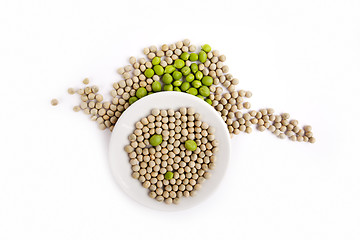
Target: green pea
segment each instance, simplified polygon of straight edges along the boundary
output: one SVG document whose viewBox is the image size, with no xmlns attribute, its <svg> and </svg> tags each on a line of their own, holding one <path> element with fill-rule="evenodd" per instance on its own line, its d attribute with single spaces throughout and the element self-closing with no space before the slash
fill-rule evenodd
<svg viewBox="0 0 360 240">
<path fill-rule="evenodd" d="M 191 69 L 194 74 L 198 71 L 198 65 L 196 63 L 192 63 L 190 66 Z"/>
<path fill-rule="evenodd" d="M 179 92 L 181 92 L 181 89 L 178 87 L 174 87 L 173 90 Z"/>
<path fill-rule="evenodd" d="M 195 78 L 196 77 L 192 74 L 190 74 L 186 76 L 185 80 L 188 82 L 192 82 Z"/>
<path fill-rule="evenodd" d="M 176 69 L 173 65 L 169 65 L 165 67 L 165 73 L 169 73 L 169 74 L 175 71 Z"/>
<path fill-rule="evenodd" d="M 200 51 L 199 54 L 199 61 L 203 63 L 205 63 L 205 62 L 207 59 L 207 55 L 205 51 Z"/>
<path fill-rule="evenodd" d="M 140 99 L 141 98 L 147 95 L 147 90 L 143 87 L 139 87 L 141 88 L 137 89 L 136 93 L 136 97 Z"/>
<path fill-rule="evenodd" d="M 152 136 L 151 136 L 149 141 L 152 146 L 156 146 L 161 144 L 163 139 L 162 140 L 162 135 L 158 135 L 156 134 Z"/>
<path fill-rule="evenodd" d="M 174 71 L 172 75 L 175 80 L 178 80 L 182 78 L 182 73 L 176 70 L 177 71 Z"/>
<path fill-rule="evenodd" d="M 192 61 L 197 61 L 198 59 L 198 55 L 195 53 L 191 53 L 189 58 L 191 62 Z"/>
<path fill-rule="evenodd" d="M 195 80 L 190 84 L 195 88 L 200 88 L 202 85 L 200 81 L 199 80 Z"/>
<path fill-rule="evenodd" d="M 188 76 L 186 75 L 190 74 L 191 71 L 189 67 L 188 66 L 184 66 L 181 70 L 181 71 L 183 75 L 184 76 Z"/>
<path fill-rule="evenodd" d="M 183 52 L 180 57 L 181 59 L 185 61 L 189 59 L 190 55 L 188 52 Z"/>
<path fill-rule="evenodd" d="M 130 105 L 137 101 L 139 99 L 137 97 L 133 96 L 134 97 L 130 97 L 129 102 Z"/>
<path fill-rule="evenodd" d="M 164 81 L 164 84 L 169 84 L 173 81 L 173 77 L 168 73 L 164 74 L 164 76 L 162 78 L 163 83 Z"/>
<path fill-rule="evenodd" d="M 180 87 L 182 83 L 182 81 L 180 80 L 176 80 L 173 82 L 173 86 L 176 87 Z"/>
<path fill-rule="evenodd" d="M 205 43 L 202 47 L 202 51 L 203 50 L 207 53 L 211 51 L 211 49 L 210 45 L 206 44 Z"/>
<path fill-rule="evenodd" d="M 152 60 L 152 64 L 155 65 L 156 65 L 160 64 L 161 60 L 161 58 L 159 57 L 154 57 Z"/>
<path fill-rule="evenodd" d="M 208 98 L 205 100 L 205 101 L 212 106 L 212 100 Z"/>
<path fill-rule="evenodd" d="M 148 95 L 150 95 L 154 93 L 155 92 L 148 92 Z"/>
<path fill-rule="evenodd" d="M 204 100 L 204 97 L 201 95 L 197 95 L 197 97 L 203 100 Z"/>
<path fill-rule="evenodd" d="M 210 91 L 208 87 L 206 86 L 202 86 L 201 88 L 200 86 L 199 92 L 202 96 L 207 97 L 210 95 Z"/>
<path fill-rule="evenodd" d="M 167 85 L 164 85 L 164 91 L 173 91 L 173 85 L 169 84 L 165 84 Z"/>
<path fill-rule="evenodd" d="M 180 69 L 183 67 L 184 67 L 185 63 L 182 59 L 176 59 L 174 63 L 175 68 Z"/>
<path fill-rule="evenodd" d="M 203 77 L 203 73 L 201 71 L 197 71 L 199 72 L 196 72 L 195 77 L 196 79 L 201 80 Z"/>
<path fill-rule="evenodd" d="M 198 94 L 198 90 L 197 89 L 192 87 L 193 88 L 189 88 L 186 92 L 192 95 L 197 95 Z"/>
<path fill-rule="evenodd" d="M 204 76 L 202 79 L 202 84 L 206 86 L 211 86 L 213 83 L 213 78 L 209 76 Z"/>
<path fill-rule="evenodd" d="M 190 88 L 190 83 L 188 82 L 183 82 L 181 85 L 181 90 L 185 92 L 186 91 Z"/>
<path fill-rule="evenodd" d="M 161 83 L 158 81 L 154 81 L 152 84 L 152 89 L 154 92 L 158 92 L 161 91 Z"/>
<path fill-rule="evenodd" d="M 197 147 L 197 145 L 195 141 L 191 140 L 186 140 L 185 143 L 185 148 L 190 151 L 195 151 Z"/>
<path fill-rule="evenodd" d="M 164 71 L 164 68 L 163 67 L 159 65 L 155 65 L 153 68 L 153 69 L 155 73 L 156 74 L 160 76 L 163 75 Z"/>
<path fill-rule="evenodd" d="M 152 69 L 146 69 L 144 73 L 144 74 L 147 78 L 151 78 L 154 74 L 154 70 Z"/>
<path fill-rule="evenodd" d="M 173 178 L 174 174 L 173 172 L 170 171 L 166 172 L 166 173 L 164 177 L 166 180 L 171 180 Z"/>
</svg>

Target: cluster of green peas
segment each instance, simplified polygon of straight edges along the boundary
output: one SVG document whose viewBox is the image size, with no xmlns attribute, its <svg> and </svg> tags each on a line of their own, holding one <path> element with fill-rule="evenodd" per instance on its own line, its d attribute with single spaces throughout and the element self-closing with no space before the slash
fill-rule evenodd
<svg viewBox="0 0 360 240">
<path fill-rule="evenodd" d="M 207 60 L 207 53 L 211 51 L 211 47 L 207 44 L 202 46 L 202 50 L 198 53 L 193 53 L 183 52 L 180 56 L 180 58 L 175 60 L 173 65 L 169 65 L 164 68 L 160 65 L 161 59 L 160 57 L 154 57 L 152 60 L 153 67 L 145 70 L 144 75 L 148 78 L 152 78 L 155 74 L 162 77 L 164 85 L 163 87 L 159 81 L 154 81 L 152 84 L 152 92 L 148 92 L 144 87 L 137 89 L 136 96 L 131 97 L 129 100 L 130 105 L 139 99 L 149 94 L 162 91 L 172 91 L 185 92 L 201 98 L 211 105 L 212 105 L 211 99 L 207 98 L 210 94 L 210 90 L 209 88 L 213 83 L 213 78 L 209 76 L 204 76 L 198 65 L 196 61 L 203 63 Z M 194 63 L 187 67 L 184 62 L 189 60 Z M 185 81 L 180 80 L 184 77 Z"/>
</svg>

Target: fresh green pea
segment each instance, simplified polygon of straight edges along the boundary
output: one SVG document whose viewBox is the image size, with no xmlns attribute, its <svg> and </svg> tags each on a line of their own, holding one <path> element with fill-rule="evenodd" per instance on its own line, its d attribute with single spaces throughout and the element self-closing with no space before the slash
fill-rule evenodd
<svg viewBox="0 0 360 240">
<path fill-rule="evenodd" d="M 174 87 L 173 90 L 179 92 L 181 92 L 181 89 L 178 87 Z"/>
<path fill-rule="evenodd" d="M 180 89 L 181 87 L 181 90 L 185 92 L 186 91 L 190 88 L 190 83 L 188 82 L 184 82 L 182 83 Z"/>
<path fill-rule="evenodd" d="M 181 71 L 183 75 L 184 76 L 188 76 L 186 75 L 190 74 L 191 71 L 189 67 L 188 66 L 184 66 L 181 70 Z"/>
<path fill-rule="evenodd" d="M 185 80 L 188 82 L 192 82 L 195 78 L 196 77 L 192 74 L 190 74 L 186 76 Z"/>
<path fill-rule="evenodd" d="M 134 96 L 129 98 L 129 103 L 130 105 L 137 101 L 138 99 L 138 98 Z"/>
<path fill-rule="evenodd" d="M 164 85 L 164 91 L 173 91 L 173 85 L 169 84 L 165 84 L 167 85 Z"/>
<path fill-rule="evenodd" d="M 213 78 L 210 76 L 204 76 L 202 79 L 202 84 L 206 86 L 211 86 L 213 83 Z"/>
<path fill-rule="evenodd" d="M 190 55 L 188 52 L 183 52 L 180 57 L 181 59 L 185 61 L 189 59 Z"/>
<path fill-rule="evenodd" d="M 206 44 L 205 43 L 202 47 L 202 51 L 203 50 L 207 53 L 211 51 L 211 49 L 210 45 Z"/>
<path fill-rule="evenodd" d="M 165 67 L 165 73 L 169 73 L 169 74 L 173 73 L 176 69 L 173 65 L 169 65 Z"/>
<path fill-rule="evenodd" d="M 210 95 L 210 91 L 208 87 L 206 86 L 202 86 L 199 88 L 199 92 L 202 96 L 207 97 Z"/>
<path fill-rule="evenodd" d="M 154 134 L 156 135 L 151 136 L 149 141 L 152 146 L 157 146 L 162 143 L 162 135 Z"/>
<path fill-rule="evenodd" d="M 190 66 L 191 69 L 194 74 L 198 71 L 198 65 L 196 63 L 192 63 Z"/>
<path fill-rule="evenodd" d="M 205 100 L 208 104 L 212 105 L 212 100 L 208 98 Z"/>
<path fill-rule="evenodd" d="M 190 84 L 195 88 L 200 88 L 202 85 L 200 81 L 199 80 L 195 80 Z"/>
<path fill-rule="evenodd" d="M 164 76 L 162 78 L 163 83 L 164 81 L 164 84 L 169 84 L 173 81 L 173 77 L 168 73 L 164 74 Z"/>
<path fill-rule="evenodd" d="M 155 92 L 148 92 L 148 95 L 150 95 L 154 93 Z"/>
<path fill-rule="evenodd" d="M 160 76 L 163 75 L 164 71 L 164 68 L 160 65 L 155 65 L 153 68 L 153 69 L 155 73 L 156 74 Z"/>
<path fill-rule="evenodd" d="M 190 151 L 195 151 L 197 147 L 197 145 L 195 141 L 193 140 L 186 140 L 185 143 L 185 148 Z"/>
<path fill-rule="evenodd" d="M 154 57 L 152 60 L 152 64 L 155 65 L 156 65 L 160 64 L 161 60 L 161 58 L 159 57 Z"/>
<path fill-rule="evenodd" d="M 169 171 L 167 173 L 166 171 L 164 178 L 167 180 L 171 180 L 173 178 L 174 174 L 173 172 Z"/>
<path fill-rule="evenodd" d="M 182 83 L 182 81 L 180 80 L 176 80 L 173 82 L 173 86 L 176 87 L 180 87 Z"/>
<path fill-rule="evenodd" d="M 152 89 L 154 92 L 158 92 L 161 91 L 161 83 L 158 81 L 154 81 L 152 84 Z"/>
<path fill-rule="evenodd" d="M 144 73 L 144 74 L 147 78 L 151 78 L 154 74 L 154 70 L 152 69 L 146 69 Z"/>
<path fill-rule="evenodd" d="M 195 53 L 191 53 L 189 58 L 191 62 L 192 61 L 197 61 L 198 59 L 198 55 Z"/>
<path fill-rule="evenodd" d="M 180 59 L 176 59 L 174 63 L 175 68 L 180 69 L 183 67 L 184 67 L 185 63 L 184 60 Z"/>
<path fill-rule="evenodd" d="M 136 97 L 140 99 L 141 98 L 147 95 L 147 90 L 143 87 L 139 87 L 141 88 L 137 89 L 136 93 Z"/>
<path fill-rule="evenodd" d="M 178 80 L 182 78 L 182 73 L 176 70 L 177 71 L 174 71 L 172 75 L 175 80 Z"/>
<path fill-rule="evenodd" d="M 201 71 L 197 71 L 199 72 L 196 72 L 195 77 L 196 79 L 201 80 L 203 77 L 203 73 Z"/>
<path fill-rule="evenodd" d="M 198 90 L 196 88 L 190 87 L 192 88 L 189 88 L 186 92 L 192 95 L 197 95 L 198 94 Z"/>
<path fill-rule="evenodd" d="M 203 100 L 204 100 L 204 97 L 201 95 L 197 95 L 197 97 Z"/>
<path fill-rule="evenodd" d="M 205 62 L 207 59 L 207 55 L 205 51 L 200 51 L 199 54 L 199 61 L 203 63 L 205 63 Z"/>
</svg>

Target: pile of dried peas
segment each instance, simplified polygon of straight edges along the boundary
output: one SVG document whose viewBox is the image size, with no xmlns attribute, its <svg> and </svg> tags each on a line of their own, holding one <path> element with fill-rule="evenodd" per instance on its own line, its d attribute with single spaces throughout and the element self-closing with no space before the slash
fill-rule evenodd
<svg viewBox="0 0 360 240">
<path fill-rule="evenodd" d="M 139 180 L 144 188 L 149 189 L 149 196 L 157 201 L 169 204 L 173 203 L 177 204 L 182 196 L 187 197 L 195 195 L 197 190 L 201 189 L 201 184 L 207 179 L 211 177 L 211 170 L 215 168 L 216 154 L 218 150 L 218 142 L 215 138 L 215 128 L 202 121 L 200 114 L 196 113 L 194 109 L 182 107 L 178 110 L 169 109 L 165 110 L 153 109 L 149 115 L 136 122 L 134 132 L 128 136 L 130 143 L 124 147 L 129 156 L 132 170 L 132 177 Z"/>
<path fill-rule="evenodd" d="M 236 90 L 235 86 L 240 82 L 229 73 L 229 67 L 225 65 L 226 55 L 220 55 L 219 50 L 212 50 L 208 44 L 204 44 L 198 52 L 195 45 L 191 45 L 189 40 L 185 39 L 169 45 L 163 44 L 159 49 L 155 46 L 146 47 L 143 51 L 147 58 L 137 59 L 133 56 L 129 58 L 129 65 L 119 68 L 118 72 L 124 79 L 114 83 L 111 93 L 112 102 L 103 101 L 103 96 L 97 93 L 100 89 L 96 86 L 81 88 L 76 91 L 72 88 L 68 89 L 69 94 L 79 93 L 81 100 L 80 106 L 74 106 L 74 111 L 82 110 L 87 114 L 91 114 L 91 119 L 97 122 L 102 130 L 108 128 L 111 132 L 120 115 L 134 102 L 147 95 L 161 91 L 180 91 L 195 95 L 203 99 L 217 110 L 227 125 L 231 136 L 237 135 L 241 132 L 251 133 L 253 124 L 260 131 L 268 130 L 281 139 L 288 138 L 293 141 L 315 143 L 311 126 L 300 127 L 297 120 L 290 120 L 289 113 L 275 114 L 272 108 L 256 110 L 250 110 L 251 104 L 246 100 L 252 96 L 251 91 Z M 84 79 L 83 84 L 89 84 L 89 79 Z M 51 104 L 56 105 L 58 100 L 53 99 Z"/>
</svg>

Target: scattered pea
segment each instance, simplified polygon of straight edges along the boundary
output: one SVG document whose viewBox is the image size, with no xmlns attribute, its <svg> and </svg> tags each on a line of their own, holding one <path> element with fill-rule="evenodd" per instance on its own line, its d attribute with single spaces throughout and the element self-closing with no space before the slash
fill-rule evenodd
<svg viewBox="0 0 360 240">
<path fill-rule="evenodd" d="M 173 77 L 168 73 L 166 73 L 166 75 L 165 73 L 162 79 L 162 80 L 164 83 L 165 84 L 171 84 L 172 80 L 173 82 Z"/>
<path fill-rule="evenodd" d="M 174 63 L 174 67 L 178 69 L 180 69 L 185 66 L 185 64 L 184 60 L 180 59 L 176 59 Z"/>
<path fill-rule="evenodd" d="M 147 78 L 151 78 L 154 74 L 154 70 L 149 68 L 150 69 L 146 69 L 144 73 L 144 74 Z"/>
<path fill-rule="evenodd" d="M 178 80 L 176 80 L 173 82 L 173 86 L 176 87 L 180 87 L 182 83 L 182 81 Z"/>
<path fill-rule="evenodd" d="M 199 80 L 201 80 L 203 77 L 203 73 L 200 71 L 199 71 L 195 74 L 195 78 Z"/>
<path fill-rule="evenodd" d="M 203 50 L 207 53 L 211 51 L 211 49 L 210 45 L 206 44 L 205 43 L 202 47 Z"/>
<path fill-rule="evenodd" d="M 159 57 L 154 57 L 152 60 L 152 65 L 156 65 L 160 64 L 161 60 L 161 58 Z"/>
<path fill-rule="evenodd" d="M 172 73 L 177 69 L 172 65 L 169 65 L 165 67 L 165 73 L 171 74 Z"/>
<path fill-rule="evenodd" d="M 156 146 L 160 145 L 161 144 L 163 139 L 162 136 L 162 135 L 157 134 L 152 136 L 151 136 L 149 141 L 151 145 L 155 147 Z"/>
<path fill-rule="evenodd" d="M 147 90 L 143 87 L 139 88 L 136 92 L 136 97 L 140 99 L 141 98 L 147 95 Z"/>
<path fill-rule="evenodd" d="M 173 85 L 169 84 L 165 84 L 167 85 L 164 85 L 164 91 L 173 91 Z"/>
<path fill-rule="evenodd" d="M 190 87 L 190 83 L 188 82 L 184 82 L 182 83 L 180 89 L 181 87 L 181 91 L 185 91 L 184 92 L 188 90 Z"/>
<path fill-rule="evenodd" d="M 205 62 L 207 59 L 207 53 L 206 55 L 205 51 L 200 51 L 199 54 L 199 60 L 201 63 L 205 63 Z"/>
<path fill-rule="evenodd" d="M 206 86 L 211 86 L 213 83 L 213 78 L 209 76 L 204 76 L 202 79 L 202 84 Z"/>
<path fill-rule="evenodd" d="M 192 63 L 190 66 L 191 70 L 194 74 L 199 70 L 198 65 L 196 63 Z"/>
<path fill-rule="evenodd" d="M 166 173 L 164 178 L 167 180 L 169 180 L 173 178 L 174 174 L 175 173 L 169 171 L 167 172 Z"/>
<path fill-rule="evenodd" d="M 164 71 L 164 68 L 163 67 L 159 65 L 155 65 L 153 68 L 153 69 L 155 73 L 156 74 L 160 76 L 163 75 Z"/>
<path fill-rule="evenodd" d="M 191 82 L 191 85 L 195 88 L 200 88 L 202 85 L 200 81 L 199 80 L 195 80 Z"/>
<path fill-rule="evenodd" d="M 134 96 L 129 98 L 129 103 L 130 105 L 137 101 L 138 99 L 138 98 Z"/>
<path fill-rule="evenodd" d="M 182 78 L 182 73 L 176 70 L 176 71 L 173 72 L 172 76 L 174 80 L 178 80 Z"/>
<path fill-rule="evenodd" d="M 186 140 L 185 143 L 185 148 L 190 151 L 195 151 L 197 147 L 197 145 L 195 141 L 193 140 Z"/>
<path fill-rule="evenodd" d="M 161 91 L 161 83 L 158 81 L 154 81 L 152 84 L 152 90 L 153 92 L 157 92 Z M 171 78 L 171 75 L 170 76 Z"/>
<path fill-rule="evenodd" d="M 197 95 L 198 94 L 198 90 L 196 88 L 190 87 L 192 88 L 189 88 L 186 92 L 192 95 Z"/>
<path fill-rule="evenodd" d="M 190 74 L 186 76 L 185 80 L 188 82 L 192 82 L 195 78 L 196 77 L 192 74 Z"/>
<path fill-rule="evenodd" d="M 181 70 L 181 74 L 182 72 L 183 76 L 188 76 L 186 75 L 190 74 L 191 70 L 188 66 L 184 66 Z"/>
<path fill-rule="evenodd" d="M 185 61 L 189 59 L 190 55 L 188 52 L 183 52 L 180 57 L 181 59 Z"/>
<path fill-rule="evenodd" d="M 210 95 L 210 91 L 208 87 L 206 86 L 202 86 L 199 88 L 199 92 L 202 96 L 207 97 Z"/>
<path fill-rule="evenodd" d="M 189 58 L 191 62 L 192 61 L 197 61 L 198 59 L 198 55 L 195 53 L 191 53 Z"/>
</svg>

